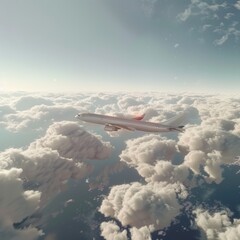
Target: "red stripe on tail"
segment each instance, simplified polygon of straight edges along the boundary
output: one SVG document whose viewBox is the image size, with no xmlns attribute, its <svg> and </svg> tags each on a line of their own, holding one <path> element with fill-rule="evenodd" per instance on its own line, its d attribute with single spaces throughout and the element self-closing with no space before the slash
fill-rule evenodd
<svg viewBox="0 0 240 240">
<path fill-rule="evenodd" d="M 142 120 L 144 118 L 145 114 L 144 114 L 137 116 L 132 119 L 138 120 Z"/>
</svg>

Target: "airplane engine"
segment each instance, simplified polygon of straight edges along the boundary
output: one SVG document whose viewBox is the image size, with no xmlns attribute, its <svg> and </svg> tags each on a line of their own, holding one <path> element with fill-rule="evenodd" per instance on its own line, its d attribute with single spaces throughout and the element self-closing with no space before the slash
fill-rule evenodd
<svg viewBox="0 0 240 240">
<path fill-rule="evenodd" d="M 119 129 L 119 128 L 115 126 L 105 125 L 104 130 L 107 131 L 118 131 Z"/>
</svg>

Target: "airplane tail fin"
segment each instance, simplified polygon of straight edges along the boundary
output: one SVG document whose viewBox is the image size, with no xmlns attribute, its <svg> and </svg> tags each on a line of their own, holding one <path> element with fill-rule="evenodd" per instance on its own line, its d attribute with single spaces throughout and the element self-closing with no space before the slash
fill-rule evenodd
<svg viewBox="0 0 240 240">
<path fill-rule="evenodd" d="M 135 116 L 134 118 L 133 116 L 133 119 L 138 120 L 142 120 L 145 116 L 145 112 L 144 114 Z"/>
<path fill-rule="evenodd" d="M 160 122 L 164 125 L 170 126 L 176 130 L 182 132 L 183 132 L 184 125 L 182 124 L 186 122 L 186 112 L 185 114 L 184 112 L 174 117 L 169 119 L 169 120 L 162 122 Z"/>
</svg>

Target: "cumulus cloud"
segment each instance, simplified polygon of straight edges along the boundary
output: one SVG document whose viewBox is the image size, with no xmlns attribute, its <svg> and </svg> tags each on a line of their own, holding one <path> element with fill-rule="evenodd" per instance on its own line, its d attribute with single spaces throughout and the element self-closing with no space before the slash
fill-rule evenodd
<svg viewBox="0 0 240 240">
<path fill-rule="evenodd" d="M 129 165 L 136 168 L 140 174 L 142 176 L 149 181 L 157 176 L 153 166 L 160 160 L 165 160 L 172 161 L 176 158 L 185 159 L 184 163 L 185 167 L 181 166 L 181 168 L 186 170 L 186 166 L 192 170 L 196 174 L 200 174 L 209 182 L 214 181 L 218 183 L 222 181 L 222 174 L 225 166 L 233 163 L 235 157 L 239 155 L 240 135 L 239 114 L 238 110 L 240 106 L 239 97 L 207 96 L 204 97 L 195 95 L 197 96 L 170 97 L 167 101 L 164 97 L 152 101 L 153 104 L 157 106 L 164 100 L 165 104 L 172 104 L 179 105 L 181 110 L 185 108 L 188 113 L 188 119 L 192 125 L 187 125 L 184 133 L 178 135 L 179 139 L 173 140 L 172 145 L 167 145 L 164 139 L 154 137 L 150 135 L 134 140 L 127 141 L 127 146 L 120 156 L 122 161 L 124 161 Z M 161 143 L 164 149 L 171 154 L 167 157 L 161 154 Z M 173 166 L 169 165 L 168 169 L 179 169 L 180 166 Z M 167 109 L 169 114 L 169 107 L 164 107 L 162 113 Z M 158 179 L 164 179 L 159 176 Z M 179 155 L 178 150 L 182 153 Z"/>
<path fill-rule="evenodd" d="M 20 178 L 22 171 L 22 169 L 12 168 L 8 170 L 0 169 L 0 190 L 1 194 L 0 203 L 0 213 L 1 217 L 0 222 L 1 234 L 0 232 L 1 239 L 6 240 L 12 239 L 27 240 L 37 239 L 41 232 L 34 227 L 30 227 L 23 230 L 15 230 L 12 223 L 19 222 L 37 209 L 40 199 L 41 194 L 37 191 L 28 191 L 23 189 L 23 182 Z"/>
<path fill-rule="evenodd" d="M 151 233 L 148 227 L 144 226 L 145 227 L 139 228 L 140 229 L 134 227 L 130 229 L 132 240 L 149 240 L 153 239 L 151 237 Z"/>
<path fill-rule="evenodd" d="M 113 221 L 108 221 L 110 222 L 102 222 L 100 226 L 101 234 L 104 238 L 104 239 L 109 240 L 115 239 L 118 240 L 126 240 L 130 238 L 130 239 L 135 240 L 151 240 L 151 233 L 149 228 L 145 226 L 140 228 L 138 228 L 134 227 L 130 228 L 130 234 L 127 234 L 127 233 L 126 229 L 121 230 L 117 223 Z"/>
<path fill-rule="evenodd" d="M 179 161 L 183 160 L 183 156 L 181 156 L 178 150 L 177 142 L 175 140 L 169 139 L 155 135 L 150 134 L 142 137 L 127 141 L 127 145 L 126 149 L 122 151 L 121 156 L 120 154 L 121 161 L 126 162 L 130 167 L 135 167 L 139 174 L 144 177 L 147 182 L 159 182 L 163 181 L 171 183 L 178 182 L 184 182 L 187 178 L 189 174 L 188 166 L 182 164 L 176 165 L 172 164 L 175 158 Z"/>
<path fill-rule="evenodd" d="M 142 98 L 131 97 L 127 96 L 123 96 L 125 97 L 121 97 L 118 101 L 118 104 L 119 108 L 123 109 L 127 109 L 129 107 L 136 106 L 144 103 L 143 102 L 141 99 Z"/>
<path fill-rule="evenodd" d="M 44 127 L 56 121 L 69 120 L 73 120 L 75 115 L 79 112 L 78 111 L 77 109 L 70 106 L 59 106 L 55 105 L 55 106 L 38 105 L 29 109 L 6 115 L 3 119 L 2 124 L 4 124 L 9 131 L 17 132 L 25 130 L 28 128 L 38 129 L 40 127 Z"/>
<path fill-rule="evenodd" d="M 4 115 L 11 114 L 15 112 L 15 110 L 9 106 L 7 105 L 0 105 L 0 121 Z"/>
<path fill-rule="evenodd" d="M 188 129 L 181 135 L 178 143 L 180 147 L 180 150 L 184 148 L 187 153 L 185 157 L 185 164 L 190 168 L 197 174 L 201 174 L 211 181 L 214 181 L 219 184 L 222 180 L 222 166 L 233 163 L 236 156 L 240 155 L 240 140 L 239 136 L 235 134 L 230 130 L 234 129 L 234 123 L 230 121 L 219 122 L 218 120 L 215 120 L 215 128 L 212 120 L 210 122 L 204 121 L 200 126 L 194 127 Z"/>
<path fill-rule="evenodd" d="M 181 206 L 178 201 L 177 197 L 177 193 L 179 190 L 179 185 L 175 184 L 168 184 L 160 182 L 159 183 L 149 184 L 144 185 L 140 183 L 134 183 L 130 184 L 126 184 L 118 186 L 114 186 L 111 190 L 109 194 L 103 201 L 99 211 L 107 217 L 112 217 L 118 219 L 123 226 L 131 225 L 129 226 L 140 228 L 145 226 L 149 226 L 152 230 L 157 229 L 162 229 L 169 226 L 174 219 L 180 212 Z"/>
<path fill-rule="evenodd" d="M 0 177 L 3 181 L 0 181 L 0 189 L 4 194 L 4 199 L 0 201 L 1 216 L 5 216 L 2 219 L 2 224 L 10 224 L 3 227 L 4 233 L 8 234 L 10 227 L 13 232 L 17 231 L 11 226 L 15 222 L 19 222 L 24 218 L 32 214 L 38 208 L 44 207 L 55 195 L 66 187 L 66 183 L 70 178 L 75 179 L 80 179 L 87 176 L 93 170 L 93 165 L 85 162 L 86 159 L 104 159 L 109 157 L 111 153 L 112 147 L 110 143 L 102 142 L 101 138 L 90 134 L 82 129 L 76 122 L 59 122 L 50 126 L 45 136 L 32 143 L 26 150 L 18 149 L 8 149 L 0 154 Z M 29 229 L 24 231 L 17 230 L 25 237 L 24 233 L 29 234 L 39 233 L 33 229 Z M 33 237 L 28 239 L 35 239 Z"/>
<path fill-rule="evenodd" d="M 125 230 L 121 231 L 119 227 L 115 222 L 111 221 L 112 222 L 102 222 L 100 226 L 101 232 L 101 236 L 102 236 L 107 240 L 113 240 L 111 239 L 118 240 L 127 240 L 127 231 Z"/>
<path fill-rule="evenodd" d="M 34 182 L 42 193 L 41 200 L 41 205 L 46 204 L 48 200 L 63 188 L 65 181 L 71 178 L 79 179 L 87 176 L 92 170 L 92 165 L 84 162 L 87 159 L 104 159 L 109 157 L 111 153 L 112 147 L 109 143 L 102 143 L 101 138 L 90 134 L 82 129 L 76 122 L 59 122 L 50 126 L 45 136 L 35 141 L 24 151 L 16 149 L 10 149 L 2 153 L 0 156 L 2 160 L 1 165 L 7 168 L 15 166 L 24 169 L 21 175 L 29 184 Z"/>
<path fill-rule="evenodd" d="M 8 233 L 18 234 L 19 239 L 20 234 L 32 235 L 32 239 L 40 233 L 33 227 L 27 229 L 17 230 L 12 227 L 13 223 L 33 213 L 37 209 L 41 209 L 59 192 L 65 189 L 68 179 L 79 179 L 87 177 L 90 185 L 94 188 L 105 185 L 112 184 L 109 180 L 109 174 L 113 174 L 128 166 L 136 169 L 140 176 L 142 183 L 131 183 L 112 187 L 109 195 L 104 198 L 100 210 L 105 216 L 118 220 L 117 222 L 109 222 L 102 226 L 102 236 L 107 239 L 111 236 L 125 239 L 127 230 L 127 236 L 133 239 L 150 239 L 152 231 L 168 227 L 181 212 L 184 201 L 191 192 L 191 187 L 187 193 L 186 188 L 194 176 L 200 176 L 208 182 L 221 182 L 223 178 L 224 166 L 234 163 L 239 155 L 240 121 L 240 115 L 239 111 L 240 101 L 238 97 L 227 97 L 212 95 L 183 94 L 179 95 L 167 94 L 111 94 L 97 93 L 99 94 L 88 94 L 64 95 L 58 94 L 34 95 L 34 104 L 26 103 L 32 99 L 27 97 L 23 94 L 17 94 L 6 100 L 0 98 L 0 111 L 1 124 L 6 126 L 10 130 L 21 134 L 21 130 L 35 130 L 39 128 L 47 129 L 46 134 L 23 149 L 9 149 L 0 153 L 0 171 L 17 171 L 14 184 L 20 184 L 19 197 L 29 207 L 29 211 L 17 217 L 11 217 L 11 227 Z M 122 151 L 119 162 L 115 162 L 102 167 L 93 177 L 88 175 L 94 170 L 95 161 L 90 161 L 85 159 L 103 160 L 109 157 L 113 148 L 110 143 L 104 142 L 101 137 L 87 132 L 79 126 L 78 122 L 60 122 L 64 120 L 72 120 L 78 111 L 83 112 L 89 111 L 112 115 L 120 114 L 129 117 L 140 113 L 146 113 L 144 120 L 160 122 L 173 117 L 178 113 L 188 113 L 188 122 L 185 133 L 157 135 L 153 134 L 137 135 L 128 135 L 135 138 L 127 141 L 125 149 L 118 149 L 118 144 L 116 151 Z M 31 202 L 26 196 L 34 197 L 35 208 L 31 207 Z M 3 208 L 10 209 L 9 205 L 6 201 Z M 126 137 L 118 140 L 123 142 Z M 197 182 L 193 187 L 198 187 Z M 8 102 L 12 102 L 8 108 Z"/>
<path fill-rule="evenodd" d="M 191 122 L 186 127 L 186 132 L 179 134 L 176 139 L 171 139 L 152 134 L 126 141 L 126 147 L 120 155 L 121 160 L 131 167 L 135 168 L 138 172 L 145 180 L 146 184 L 135 183 L 122 185 L 113 187 L 108 195 L 103 201 L 100 210 L 106 217 L 111 217 L 120 221 L 123 226 L 131 225 L 130 229 L 132 236 L 138 236 L 139 240 L 142 235 L 138 230 L 146 226 L 150 233 L 145 235 L 147 240 L 151 232 L 169 226 L 170 224 L 180 212 L 181 205 L 178 201 L 169 203 L 166 205 L 174 206 L 175 212 L 169 212 L 163 208 L 159 207 L 165 215 L 161 218 L 167 221 L 163 223 L 156 217 L 151 215 L 151 211 L 145 211 L 148 208 L 147 203 L 151 204 L 151 209 L 158 210 L 153 208 L 164 203 L 158 194 L 162 195 L 159 189 L 164 189 L 165 193 L 169 186 L 178 186 L 178 190 L 175 189 L 175 194 L 184 200 L 188 195 L 185 186 L 192 188 L 198 186 L 195 178 L 189 178 L 191 170 L 194 175 L 200 175 L 208 182 L 213 182 L 220 183 L 223 179 L 224 166 L 232 164 L 240 153 L 239 146 L 240 146 L 238 112 L 235 107 L 239 104 L 238 99 L 231 100 L 227 98 L 222 101 L 216 96 L 183 96 L 185 97 L 171 99 L 171 96 L 167 101 L 168 106 L 163 109 L 168 117 L 172 110 L 169 105 L 180 104 L 179 110 L 187 109 Z M 162 98 L 155 102 L 155 106 L 161 104 Z M 157 185 L 158 193 L 154 190 Z M 133 234 L 133 228 L 137 231 Z M 157 117 L 154 112 L 152 116 Z M 152 199 L 150 201 L 147 196 Z"/>
<path fill-rule="evenodd" d="M 173 156 L 177 151 L 176 145 L 176 141 L 175 140 L 167 139 L 163 137 L 156 135 L 151 135 L 146 135 L 142 137 L 131 140 L 126 141 L 127 146 L 125 150 L 123 150 L 120 156 L 121 160 L 125 162 L 131 166 L 137 166 L 142 163 L 146 163 L 151 165 L 155 164 L 157 160 L 171 160 Z"/>
<path fill-rule="evenodd" d="M 52 101 L 48 99 L 42 97 L 32 96 L 22 96 L 14 102 L 13 105 L 16 110 L 20 110 L 20 111 L 29 109 L 33 107 L 33 106 L 40 105 L 53 105 Z"/>
<path fill-rule="evenodd" d="M 49 148 L 57 151 L 61 156 L 66 158 L 70 158 L 76 161 L 81 161 L 84 159 L 104 159 L 110 156 L 112 148 L 111 144 L 108 142 L 102 143 L 102 140 L 100 136 L 96 136 L 89 133 L 82 129 L 77 122 L 68 122 L 65 121 L 61 122 L 57 122 L 51 125 L 48 129 L 45 136 L 39 139 L 34 142 L 29 146 L 29 150 L 37 149 L 42 148 Z"/>
<path fill-rule="evenodd" d="M 172 183 L 176 182 L 180 182 L 182 183 L 186 181 L 188 177 L 189 173 L 188 167 L 182 164 L 180 165 L 174 165 L 169 162 L 160 160 L 162 161 L 157 162 L 155 166 L 150 166 L 146 164 L 142 164 L 142 165 L 138 167 L 138 171 L 141 176 L 144 177 L 147 182 L 159 182 L 163 181 Z"/>
<path fill-rule="evenodd" d="M 196 224 L 202 231 L 206 236 L 208 240 L 236 240 L 240 238 L 240 221 L 239 219 L 235 219 L 231 220 L 229 216 L 229 212 L 225 210 L 218 212 L 213 213 L 209 213 L 209 211 L 197 208 L 194 212 L 196 216 L 195 220 Z"/>
</svg>

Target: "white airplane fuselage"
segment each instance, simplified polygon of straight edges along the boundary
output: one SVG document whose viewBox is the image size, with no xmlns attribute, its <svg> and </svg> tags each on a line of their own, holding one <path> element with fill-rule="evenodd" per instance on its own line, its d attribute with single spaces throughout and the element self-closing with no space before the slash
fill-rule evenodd
<svg viewBox="0 0 240 240">
<path fill-rule="evenodd" d="M 180 127 L 172 126 L 168 126 L 163 124 L 151 122 L 148 122 L 134 119 L 130 119 L 121 117 L 117 117 L 105 115 L 90 113 L 81 113 L 83 114 L 79 114 L 75 117 L 82 121 L 96 124 L 105 125 L 105 130 L 108 131 L 117 131 L 120 129 L 124 129 L 132 131 L 137 130 L 147 132 L 161 132 L 182 131 L 181 126 Z"/>
</svg>

